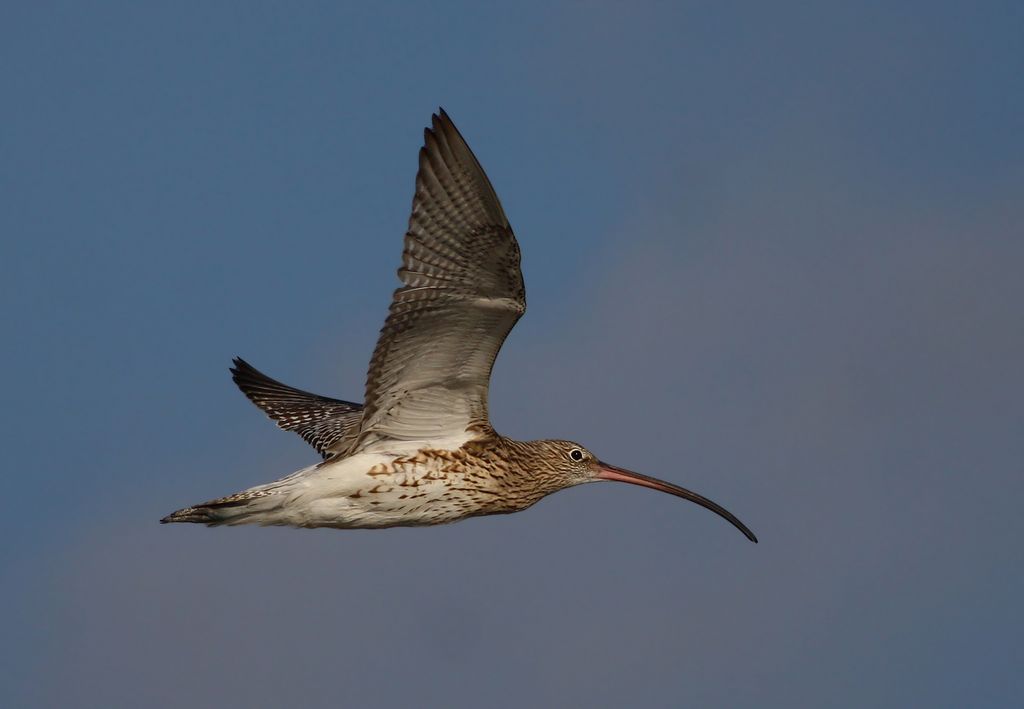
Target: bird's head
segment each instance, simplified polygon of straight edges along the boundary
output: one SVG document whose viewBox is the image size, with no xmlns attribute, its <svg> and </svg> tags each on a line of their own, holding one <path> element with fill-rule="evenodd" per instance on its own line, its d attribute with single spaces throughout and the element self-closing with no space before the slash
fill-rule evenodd
<svg viewBox="0 0 1024 709">
<path fill-rule="evenodd" d="M 584 483 L 600 481 L 614 481 L 628 483 L 645 487 L 686 499 L 714 512 L 731 523 L 751 541 L 757 544 L 757 538 L 740 520 L 720 505 L 696 493 L 668 482 L 604 463 L 586 448 L 578 443 L 562 440 L 543 440 L 533 444 L 543 460 L 543 466 L 559 484 L 556 490 Z"/>
</svg>

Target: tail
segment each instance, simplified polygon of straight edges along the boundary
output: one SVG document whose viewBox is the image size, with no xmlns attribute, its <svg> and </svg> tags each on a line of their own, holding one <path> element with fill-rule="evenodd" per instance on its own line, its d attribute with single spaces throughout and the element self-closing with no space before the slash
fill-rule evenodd
<svg viewBox="0 0 1024 709">
<path fill-rule="evenodd" d="M 218 517 L 212 508 L 202 505 L 195 507 L 186 507 L 171 513 L 160 520 L 160 524 L 175 523 L 202 523 L 211 526 L 216 526 L 223 523 Z"/>
<path fill-rule="evenodd" d="M 177 510 L 161 519 L 160 524 L 175 523 L 199 523 L 213 526 L 242 524 L 261 521 L 253 517 L 266 510 L 266 505 L 257 504 L 277 493 L 263 488 L 239 493 Z"/>
</svg>

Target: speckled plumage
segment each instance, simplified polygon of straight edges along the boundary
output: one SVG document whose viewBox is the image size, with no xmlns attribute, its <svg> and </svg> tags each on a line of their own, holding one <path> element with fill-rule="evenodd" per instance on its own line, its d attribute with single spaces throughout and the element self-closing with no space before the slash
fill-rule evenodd
<svg viewBox="0 0 1024 709">
<path fill-rule="evenodd" d="M 577 465 L 564 454 L 578 446 L 568 441 L 520 442 L 490 434 L 453 449 L 424 447 L 405 454 L 365 452 L 316 465 L 282 480 L 176 512 L 174 521 L 187 521 L 211 524 L 255 524 L 307 527 L 365 528 L 443 524 L 474 516 L 515 512 L 526 508 L 565 485 L 551 461 L 564 459 L 567 471 Z M 584 472 L 576 473 L 580 482 L 586 481 Z"/>
<path fill-rule="evenodd" d="M 550 493 L 582 483 L 609 480 L 633 483 L 688 499 L 721 515 L 756 543 L 756 538 L 741 522 L 717 504 L 680 487 L 603 463 L 579 444 L 563 440 L 515 441 L 496 434 L 489 423 L 487 400 L 491 370 L 502 343 L 526 307 L 518 244 L 488 177 L 450 119 L 442 110 L 425 134 L 399 276 L 400 282 L 370 362 L 363 405 L 313 394 L 282 384 L 236 358 L 231 374 L 241 391 L 284 429 L 294 431 L 319 451 L 325 460 L 275 481 L 176 511 L 160 521 L 220 525 L 253 524 L 307 527 L 370 528 L 442 524 L 480 515 L 511 513 L 527 508 Z"/>
</svg>

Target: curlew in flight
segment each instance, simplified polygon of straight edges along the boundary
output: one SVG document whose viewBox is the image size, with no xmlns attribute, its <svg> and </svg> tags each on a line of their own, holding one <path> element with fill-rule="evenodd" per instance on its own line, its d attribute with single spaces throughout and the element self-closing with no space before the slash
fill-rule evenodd
<svg viewBox="0 0 1024 709">
<path fill-rule="evenodd" d="M 526 308 L 519 247 L 490 180 L 443 109 L 425 132 L 399 276 L 400 280 L 369 366 L 363 405 L 296 390 L 264 375 L 239 358 L 234 361 L 233 379 L 246 396 L 284 429 L 296 432 L 322 454 L 324 460 L 281 479 L 173 512 L 160 521 L 220 525 L 254 524 L 304 527 L 373 528 L 443 524 L 474 516 L 517 512 L 562 489 L 588 482 L 610 480 L 643 486 L 692 501 L 724 517 L 754 543 L 758 539 L 742 522 L 718 504 L 679 486 L 604 463 L 580 444 L 562 440 L 516 441 L 497 434 L 489 423 L 487 401 L 491 370 L 502 343 Z"/>
</svg>

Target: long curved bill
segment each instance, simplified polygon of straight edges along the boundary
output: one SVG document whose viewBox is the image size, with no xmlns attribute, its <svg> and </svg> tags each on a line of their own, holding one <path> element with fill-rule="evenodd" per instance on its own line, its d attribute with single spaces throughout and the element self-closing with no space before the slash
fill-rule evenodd
<svg viewBox="0 0 1024 709">
<path fill-rule="evenodd" d="M 598 470 L 597 479 L 624 482 L 649 488 L 677 496 L 695 503 L 714 512 L 728 521 L 743 533 L 750 541 L 757 543 L 757 538 L 738 518 L 716 503 L 700 495 L 678 486 L 655 478 L 643 475 L 598 461 Z"/>
</svg>

